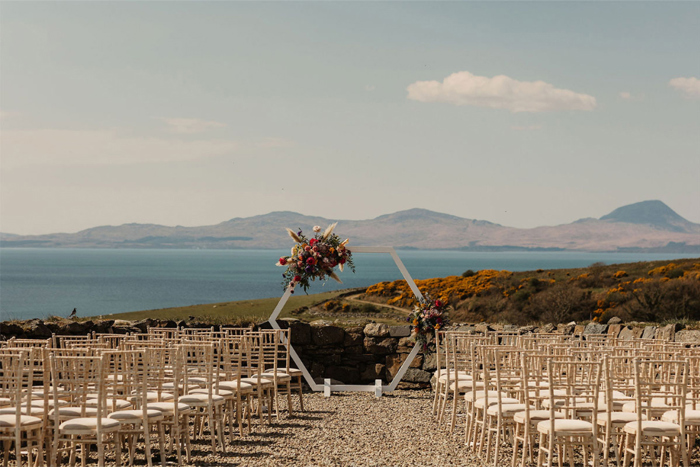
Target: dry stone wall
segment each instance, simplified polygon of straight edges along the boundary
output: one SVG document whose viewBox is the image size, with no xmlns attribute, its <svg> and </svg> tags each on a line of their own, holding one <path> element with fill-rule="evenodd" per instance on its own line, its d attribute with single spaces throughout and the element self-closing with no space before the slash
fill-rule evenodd
<svg viewBox="0 0 700 467">
<path fill-rule="evenodd" d="M 342 328 L 326 321 L 308 323 L 293 319 L 279 320 L 280 327 L 291 328 L 291 343 L 313 377 L 319 381 L 328 378 L 347 384 L 373 384 L 376 379 L 381 379 L 389 384 L 415 345 L 410 336 L 410 326 L 389 326 L 379 323 L 370 323 L 363 327 Z M 700 345 L 700 330 L 687 329 L 681 324 L 670 324 L 665 326 L 615 322 L 611 324 L 590 323 L 586 325 L 571 323 L 556 326 L 548 324 L 541 327 L 486 324 L 467 325 L 459 324 L 455 328 L 477 334 L 496 330 L 522 333 L 549 332 L 581 336 L 606 334 L 623 340 L 646 339 L 681 342 L 690 345 Z M 123 334 L 146 332 L 148 327 L 191 327 L 210 328 L 208 324 L 154 320 L 148 319 L 140 321 L 106 320 L 80 322 L 68 320 L 43 321 L 36 319 L 25 321 L 0 322 L 0 340 L 12 338 L 47 338 L 53 335 L 84 335 L 90 332 Z M 422 351 L 412 362 L 399 387 L 408 388 L 421 388 L 430 386 L 430 379 L 437 366 L 436 354 Z M 269 328 L 269 323 L 264 323 L 259 328 Z"/>
</svg>

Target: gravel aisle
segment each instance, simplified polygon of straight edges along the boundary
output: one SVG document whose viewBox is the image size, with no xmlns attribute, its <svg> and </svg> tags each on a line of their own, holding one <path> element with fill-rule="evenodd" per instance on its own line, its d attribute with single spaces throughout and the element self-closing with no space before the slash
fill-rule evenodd
<svg viewBox="0 0 700 467">
<path fill-rule="evenodd" d="M 291 418 L 284 418 L 270 427 L 254 423 L 253 435 L 237 439 L 233 447 L 225 454 L 211 455 L 208 445 L 198 442 L 195 447 L 192 465 L 197 466 L 374 466 L 482 466 L 463 446 L 463 429 L 452 436 L 436 428 L 431 416 L 432 394 L 427 391 L 397 391 L 377 399 L 370 393 L 337 393 L 327 400 L 320 393 L 305 394 L 306 413 L 297 413 Z M 499 465 L 509 464 L 505 457 Z"/>
</svg>

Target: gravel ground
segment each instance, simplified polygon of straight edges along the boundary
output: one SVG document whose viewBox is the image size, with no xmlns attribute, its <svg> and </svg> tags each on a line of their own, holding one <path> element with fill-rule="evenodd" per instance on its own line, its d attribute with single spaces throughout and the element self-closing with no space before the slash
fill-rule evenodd
<svg viewBox="0 0 700 467">
<path fill-rule="evenodd" d="M 446 429 L 438 428 L 431 415 L 433 395 L 428 390 L 405 390 L 386 394 L 377 400 L 372 393 L 336 393 L 330 398 L 324 398 L 322 393 L 307 393 L 304 397 L 306 412 L 296 412 L 289 418 L 282 412 L 280 421 L 267 425 L 254 420 L 252 435 L 236 436 L 233 446 L 227 445 L 227 452 L 211 454 L 211 444 L 202 440 L 192 441 L 192 462 L 188 466 L 385 466 L 451 466 L 484 467 L 483 463 L 463 445 L 464 420 L 459 418 L 456 433 L 450 436 Z M 512 450 L 504 445 L 497 466 L 510 466 Z M 138 450 L 134 465 L 145 465 L 143 450 Z M 691 466 L 699 466 L 697 448 L 691 459 Z M 169 466 L 178 465 L 173 454 L 167 459 Z M 161 465 L 157 453 L 153 459 L 154 467 Z M 91 461 L 95 463 L 94 452 Z M 579 461 L 576 466 L 583 467 Z"/>
<path fill-rule="evenodd" d="M 281 420 L 269 426 L 253 420 L 253 434 L 235 438 L 233 446 L 229 445 L 226 453 L 211 454 L 211 445 L 203 441 L 193 442 L 192 466 L 431 466 L 457 466 L 482 467 L 482 463 L 463 446 L 463 430 L 459 430 L 451 437 L 446 431 L 438 429 L 431 416 L 432 393 L 423 389 L 391 392 L 378 399 L 371 393 L 336 393 L 330 398 L 324 398 L 322 393 L 307 393 L 304 397 L 306 412 L 295 412 L 290 419 L 283 410 Z M 144 465 L 143 454 L 139 452 L 135 464 Z M 510 458 L 504 457 L 497 465 L 510 465 Z M 169 456 L 167 465 L 176 465 L 176 456 Z M 156 455 L 153 460 L 154 466 L 159 465 L 160 458 Z"/>
</svg>

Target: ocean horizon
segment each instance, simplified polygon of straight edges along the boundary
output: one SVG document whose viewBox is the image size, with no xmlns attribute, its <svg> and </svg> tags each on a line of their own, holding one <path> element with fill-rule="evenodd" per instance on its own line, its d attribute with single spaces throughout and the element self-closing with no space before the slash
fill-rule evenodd
<svg viewBox="0 0 700 467">
<path fill-rule="evenodd" d="M 279 257 L 289 253 L 288 249 L 280 250 L 67 249 L 17 248 L 0 248 L 0 320 L 46 318 L 53 315 L 67 317 L 75 307 L 79 316 L 103 316 L 118 313 L 232 301 L 277 297 L 282 295 L 282 268 L 274 266 Z M 641 253 L 604 253 L 545 251 L 476 252 L 441 250 L 408 250 L 396 250 L 412 277 L 418 279 L 459 275 L 468 270 L 494 269 L 516 271 L 585 267 L 597 262 L 612 264 L 696 257 L 692 254 Z M 378 282 L 395 280 L 403 278 L 390 255 L 357 253 L 355 257 L 356 274 L 348 270 L 339 274 L 343 282 L 312 283 L 309 293 L 368 286 Z"/>
</svg>

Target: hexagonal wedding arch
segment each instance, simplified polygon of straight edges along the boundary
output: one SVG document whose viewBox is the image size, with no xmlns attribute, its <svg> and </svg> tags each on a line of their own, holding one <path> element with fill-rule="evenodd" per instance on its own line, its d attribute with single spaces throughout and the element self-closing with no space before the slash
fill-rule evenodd
<svg viewBox="0 0 700 467">
<path fill-rule="evenodd" d="M 313 391 L 324 391 L 324 396 L 329 397 L 332 391 L 340 392 L 347 391 L 360 391 L 375 392 L 376 397 L 380 397 L 382 393 L 394 391 L 419 351 L 421 346 L 415 345 L 389 385 L 383 385 L 381 379 L 375 380 L 375 385 L 332 385 L 330 379 L 325 379 L 323 385 L 316 383 L 291 344 L 285 342 L 289 347 L 290 355 L 302 373 L 307 383 Z M 360 253 L 386 253 L 390 254 L 413 293 L 418 300 L 424 298 L 393 247 L 372 247 L 354 246 L 348 248 L 353 254 Z M 268 321 L 274 329 L 281 329 L 276 320 L 291 295 L 293 288 L 288 287 L 270 316 Z"/>
</svg>

